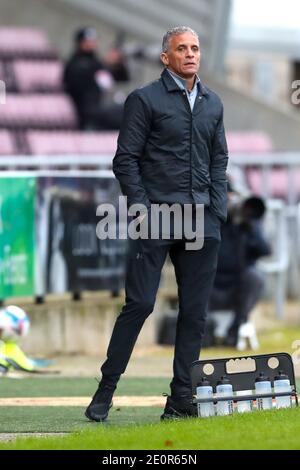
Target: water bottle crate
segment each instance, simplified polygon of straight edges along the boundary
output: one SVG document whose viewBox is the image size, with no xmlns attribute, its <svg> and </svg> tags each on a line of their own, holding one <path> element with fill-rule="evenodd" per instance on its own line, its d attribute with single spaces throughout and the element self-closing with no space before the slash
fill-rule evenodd
<svg viewBox="0 0 300 470">
<path fill-rule="evenodd" d="M 199 361 L 193 363 L 190 370 L 193 398 L 193 403 L 197 405 L 199 416 L 212 416 L 216 414 L 232 414 L 235 405 L 239 412 L 252 411 L 254 406 L 258 409 L 287 408 L 298 404 L 298 399 L 293 362 L 291 356 L 286 353 L 275 353 L 273 354 L 258 355 Z"/>
<path fill-rule="evenodd" d="M 207 398 L 199 399 L 194 396 L 193 401 L 194 404 L 203 403 L 212 403 L 216 404 L 219 401 L 232 401 L 236 403 L 249 400 L 256 401 L 257 399 L 270 398 L 275 399 L 279 397 L 294 397 L 298 407 L 298 397 L 296 391 L 292 390 L 291 392 L 263 394 L 256 394 L 254 393 L 250 395 L 236 396 L 233 395 L 224 397 L 219 397 L 215 394 L 212 398 Z"/>
</svg>

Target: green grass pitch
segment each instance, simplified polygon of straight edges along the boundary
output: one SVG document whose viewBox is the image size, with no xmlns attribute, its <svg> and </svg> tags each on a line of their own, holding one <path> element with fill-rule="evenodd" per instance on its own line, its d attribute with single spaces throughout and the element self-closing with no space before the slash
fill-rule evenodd
<svg viewBox="0 0 300 470">
<path fill-rule="evenodd" d="M 85 408 L 72 406 L 56 407 L 21 407 L 0 407 L 0 450 L 9 449 L 126 449 L 184 450 L 203 449 L 300 449 L 300 409 L 277 410 L 266 412 L 255 412 L 248 414 L 206 419 L 192 419 L 167 423 L 160 423 L 159 419 L 162 409 L 155 407 L 121 407 L 112 409 L 107 424 L 92 423 L 86 420 L 83 414 Z M 97 385 L 93 379 L 79 378 L 35 378 L 21 379 L 0 378 L 0 398 L 12 397 L 91 396 Z M 168 392 L 168 380 L 148 378 L 124 378 L 118 387 L 117 395 L 160 395 L 163 391 Z M 20 437 L 9 442 L 1 442 L 1 435 L 10 434 L 16 435 L 20 433 L 66 433 L 68 434 L 49 437 Z M 298 380 L 298 390 L 300 385 Z"/>
</svg>

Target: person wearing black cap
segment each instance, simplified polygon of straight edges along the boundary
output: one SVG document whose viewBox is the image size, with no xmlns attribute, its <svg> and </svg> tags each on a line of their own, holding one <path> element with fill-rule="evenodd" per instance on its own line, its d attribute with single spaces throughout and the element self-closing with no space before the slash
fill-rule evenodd
<svg viewBox="0 0 300 470">
<path fill-rule="evenodd" d="M 107 103 L 107 98 L 108 92 L 112 89 L 114 82 L 114 78 L 106 64 L 96 55 L 97 43 L 97 34 L 95 29 L 90 27 L 87 27 L 77 30 L 74 36 L 75 46 L 75 51 L 67 62 L 64 69 L 63 80 L 65 91 L 71 96 L 77 111 L 80 129 L 87 130 L 119 129 L 121 123 L 123 107 L 112 102 Z"/>
</svg>

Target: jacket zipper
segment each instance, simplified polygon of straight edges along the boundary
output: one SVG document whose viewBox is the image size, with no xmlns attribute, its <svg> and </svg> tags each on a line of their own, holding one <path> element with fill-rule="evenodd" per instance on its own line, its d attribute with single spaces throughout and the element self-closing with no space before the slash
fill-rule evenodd
<svg viewBox="0 0 300 470">
<path fill-rule="evenodd" d="M 183 93 L 185 97 L 184 99 L 190 113 L 190 193 L 193 198 L 194 191 L 192 185 L 192 155 L 193 135 L 193 113 L 194 109 L 193 107 L 193 111 L 190 106 L 190 105 L 186 90 L 184 93 Z M 197 104 L 197 100 L 202 100 L 203 102 L 203 98 L 200 94 L 200 96 L 197 95 L 194 105 L 195 108 L 196 104 Z"/>
<path fill-rule="evenodd" d="M 192 144 L 193 138 L 192 140 L 193 122 L 193 113 L 190 104 L 188 96 L 186 91 L 184 91 L 183 94 L 185 98 L 184 99 L 187 105 L 188 105 L 188 109 L 190 114 L 190 159 L 189 157 L 190 163 L 190 182 L 189 186 L 191 196 L 193 197 L 192 178 Z"/>
</svg>

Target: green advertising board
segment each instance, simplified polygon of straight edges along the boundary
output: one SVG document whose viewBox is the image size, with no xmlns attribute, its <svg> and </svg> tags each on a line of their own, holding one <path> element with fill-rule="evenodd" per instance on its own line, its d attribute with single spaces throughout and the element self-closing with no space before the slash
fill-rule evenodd
<svg viewBox="0 0 300 470">
<path fill-rule="evenodd" d="M 34 265 L 35 261 L 34 257 L 35 247 L 35 207 L 36 179 L 33 177 L 9 177 L 5 178 L 0 178 L 0 299 L 4 299 L 8 297 L 29 296 L 34 295 Z"/>
</svg>

